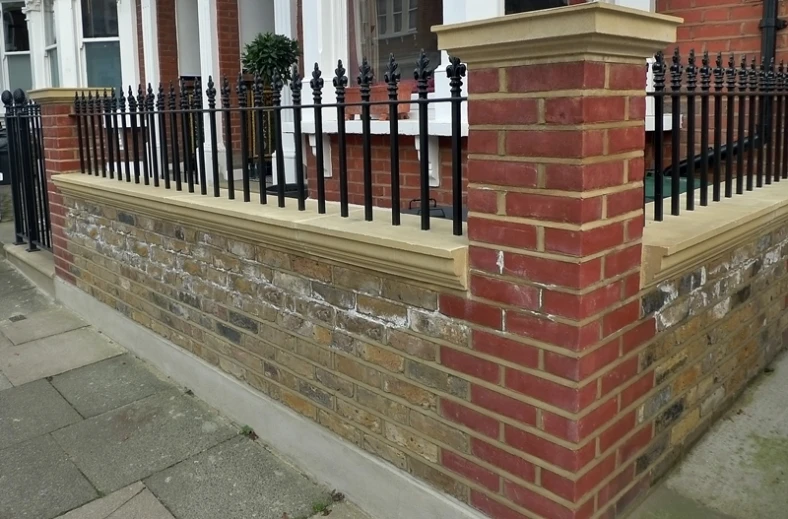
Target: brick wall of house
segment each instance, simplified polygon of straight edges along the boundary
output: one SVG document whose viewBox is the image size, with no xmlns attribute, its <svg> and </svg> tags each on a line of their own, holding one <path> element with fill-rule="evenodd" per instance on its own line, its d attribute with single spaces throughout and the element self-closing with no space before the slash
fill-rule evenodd
<svg viewBox="0 0 788 519">
<path fill-rule="evenodd" d="M 413 207 L 418 209 L 420 197 L 420 159 L 415 147 L 415 136 L 399 136 L 400 155 L 400 187 L 401 207 L 406 210 L 410 202 L 415 200 Z M 391 207 L 391 156 L 390 137 L 386 135 L 372 136 L 373 192 L 375 207 Z M 364 174 L 362 137 L 358 135 L 347 135 L 348 190 L 350 203 L 363 205 Z M 430 187 L 430 195 L 439 206 L 452 206 L 452 172 L 451 137 L 443 137 L 439 139 L 440 153 L 440 186 Z M 326 199 L 330 201 L 340 201 L 339 176 L 339 149 L 337 135 L 331 135 L 332 159 L 332 178 L 326 178 Z M 307 177 L 310 196 L 317 199 L 316 162 L 311 148 L 307 147 L 305 152 L 307 157 Z M 462 140 L 463 192 L 463 204 L 466 204 L 467 172 L 467 137 Z"/>
<path fill-rule="evenodd" d="M 160 80 L 162 84 L 167 85 L 171 82 L 177 85 L 179 78 L 178 49 L 176 21 L 176 9 L 175 0 L 157 0 L 157 28 Z"/>
</svg>

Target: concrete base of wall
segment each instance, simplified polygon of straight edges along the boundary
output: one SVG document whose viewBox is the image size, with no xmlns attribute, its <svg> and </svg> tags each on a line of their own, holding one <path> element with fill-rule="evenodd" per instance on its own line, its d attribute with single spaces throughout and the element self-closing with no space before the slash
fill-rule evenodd
<svg viewBox="0 0 788 519">
<path fill-rule="evenodd" d="M 260 438 L 323 484 L 343 492 L 348 498 L 377 519 L 484 519 L 483 515 L 431 488 L 407 474 L 340 439 L 316 424 L 298 415 L 186 351 L 141 326 L 68 283 L 55 279 L 56 299 L 78 314 L 112 339 L 155 366 L 178 383 L 192 389 L 196 395 L 237 422 L 252 427 Z"/>
</svg>

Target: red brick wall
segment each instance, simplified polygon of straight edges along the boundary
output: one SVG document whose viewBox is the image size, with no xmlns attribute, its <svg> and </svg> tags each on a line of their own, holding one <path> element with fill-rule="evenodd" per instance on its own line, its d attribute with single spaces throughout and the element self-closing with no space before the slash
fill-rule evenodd
<svg viewBox="0 0 788 519">
<path fill-rule="evenodd" d="M 175 13 L 175 0 L 157 0 L 157 28 L 159 59 L 160 81 L 166 85 L 170 82 L 177 83 L 179 75 L 177 40 L 177 33 Z"/>
<path fill-rule="evenodd" d="M 391 184 L 390 139 L 388 135 L 377 135 L 372 137 L 373 198 L 375 207 L 391 207 Z M 420 199 L 420 167 L 419 156 L 415 147 L 415 137 L 402 135 L 399 139 L 400 153 L 400 185 L 401 207 L 406 210 L 410 201 Z M 350 203 L 362 205 L 364 201 L 363 196 L 363 148 L 361 135 L 347 135 L 348 189 Z M 443 137 L 439 139 L 440 151 L 440 186 L 430 188 L 430 196 L 441 206 L 452 206 L 452 174 L 451 141 L 450 137 Z M 326 179 L 326 198 L 330 201 L 339 201 L 339 149 L 337 135 L 331 135 L 333 177 Z M 315 159 L 309 146 L 306 151 L 308 164 L 307 178 L 311 197 L 317 199 L 316 168 Z M 463 193 L 467 186 L 467 139 L 463 139 Z M 419 207 L 416 201 L 414 208 Z"/>
</svg>

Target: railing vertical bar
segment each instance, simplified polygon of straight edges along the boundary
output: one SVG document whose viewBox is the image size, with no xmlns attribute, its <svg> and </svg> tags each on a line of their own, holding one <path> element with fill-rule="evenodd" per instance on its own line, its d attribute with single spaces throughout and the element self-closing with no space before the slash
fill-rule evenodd
<svg viewBox="0 0 788 519">
<path fill-rule="evenodd" d="M 125 172 L 126 182 L 131 183 L 131 174 L 130 161 L 129 144 L 127 123 L 126 100 L 123 89 L 121 89 L 120 103 L 120 113 L 119 115 L 121 122 L 124 153 Z"/>
<path fill-rule="evenodd" d="M 764 174 L 765 168 L 764 159 L 765 137 L 766 126 L 765 117 L 765 96 L 764 92 L 765 72 L 765 65 L 762 58 L 760 69 L 757 76 L 758 80 L 758 112 L 758 136 L 756 176 L 756 187 L 762 187 L 764 184 Z"/>
<path fill-rule="evenodd" d="M 701 206 L 708 206 L 708 201 L 709 154 L 709 129 L 710 99 L 711 69 L 709 65 L 709 59 L 708 52 L 704 52 L 701 70 L 701 88 L 702 92 L 701 103 L 701 163 L 700 186 L 700 202 Z"/>
<path fill-rule="evenodd" d="M 146 100 L 146 106 L 148 114 L 147 119 L 147 125 L 149 129 L 150 156 L 151 160 L 151 173 L 154 187 L 159 187 L 160 183 L 159 172 L 159 153 L 157 153 L 158 140 L 156 130 L 156 122 L 157 116 L 155 110 L 155 96 L 151 84 L 148 84 Z"/>
<path fill-rule="evenodd" d="M 725 198 L 731 198 L 733 193 L 733 161 L 735 98 L 736 78 L 735 60 L 733 55 L 731 55 L 726 70 L 726 90 L 727 94 L 726 99 L 727 108 L 726 117 L 726 158 L 725 181 Z"/>
<path fill-rule="evenodd" d="M 96 114 L 98 118 L 97 124 L 98 122 L 97 128 L 99 140 L 101 167 L 102 177 L 107 178 L 107 168 L 104 133 L 104 101 L 106 97 L 106 88 L 103 93 L 104 98 L 100 98 L 98 91 L 96 94 Z"/>
<path fill-rule="evenodd" d="M 345 118 L 346 114 L 345 95 L 345 90 L 348 84 L 348 79 L 346 75 L 346 71 L 341 60 L 339 60 L 335 73 L 333 84 L 336 90 L 337 105 L 338 127 L 339 167 L 340 215 L 345 218 L 349 216 L 348 197 L 348 173 L 347 156 L 346 123 Z"/>
<path fill-rule="evenodd" d="M 242 175 L 243 202 L 251 202 L 250 187 L 249 153 L 248 138 L 248 114 L 246 110 L 247 106 L 247 88 L 242 74 L 238 74 L 236 89 L 239 110 L 240 122 L 241 157 Z"/>
<path fill-rule="evenodd" d="M 115 178 L 114 150 L 113 129 L 111 97 L 107 96 L 106 90 L 104 93 L 103 105 L 104 111 L 104 123 L 107 145 L 107 152 L 109 175 L 110 180 Z"/>
<path fill-rule="evenodd" d="M 195 152 L 198 164 L 200 191 L 201 195 L 207 195 L 207 177 L 205 155 L 204 109 L 203 108 L 202 85 L 201 78 L 197 77 L 195 81 L 192 99 L 193 116 L 195 120 L 195 133 L 194 137 L 195 143 Z"/>
<path fill-rule="evenodd" d="M 695 167 L 696 121 L 697 75 L 696 58 L 694 50 L 691 50 L 688 59 L 688 65 L 686 69 L 687 79 L 687 170 L 686 209 L 691 211 L 695 209 Z"/>
<path fill-rule="evenodd" d="M 274 82 L 273 87 L 274 130 L 276 154 L 276 162 L 277 198 L 279 207 L 285 207 L 286 180 L 284 156 L 283 148 L 281 95 L 284 84 L 281 78 L 277 78 Z"/>
<path fill-rule="evenodd" d="M 137 104 L 139 112 L 139 122 L 140 120 L 139 132 L 141 148 L 141 155 L 143 166 L 143 175 L 144 185 L 150 185 L 149 151 L 148 146 L 149 142 L 148 133 L 148 122 L 145 91 L 141 83 L 138 90 Z"/>
<path fill-rule="evenodd" d="M 165 95 L 163 86 L 160 82 L 156 102 L 156 109 L 158 113 L 159 129 L 159 136 L 161 152 L 162 166 L 162 173 L 165 189 L 171 189 L 171 182 L 169 165 L 169 161 L 167 141 L 167 118 L 165 112 Z"/>
<path fill-rule="evenodd" d="M 220 181 L 219 162 L 217 150 L 217 133 L 216 96 L 217 92 L 215 86 L 212 76 L 209 77 L 206 94 L 208 99 L 210 133 L 211 137 L 211 154 L 213 182 L 213 196 L 217 198 L 221 196 L 220 189 Z"/>
<path fill-rule="evenodd" d="M 111 89 L 111 115 L 110 117 L 113 130 L 112 137 L 112 145 L 115 151 L 116 169 L 117 178 L 119 182 L 123 182 L 123 173 L 122 158 L 121 141 L 120 126 L 118 122 L 118 100 L 116 88 Z"/>
<path fill-rule="evenodd" d="M 296 186 L 298 202 L 298 211 L 305 211 L 306 192 L 303 153 L 302 111 L 302 90 L 303 86 L 302 79 L 297 66 L 294 66 L 291 76 L 291 86 L 293 105 L 292 103 L 295 147 L 295 164 Z"/>
<path fill-rule="evenodd" d="M 260 204 L 267 204 L 267 177 L 265 169 L 264 115 L 266 115 L 263 109 L 264 99 L 264 92 L 263 81 L 259 74 L 256 74 L 253 81 L 254 103 L 254 110 L 256 141 L 257 169 L 260 187 L 259 192 Z"/>
<path fill-rule="evenodd" d="M 670 70 L 671 78 L 672 133 L 671 131 L 672 151 L 671 174 L 671 215 L 676 216 L 680 215 L 680 198 L 681 180 L 680 173 L 681 151 L 681 81 L 683 70 L 680 60 L 679 50 L 676 48 L 672 60 L 673 62 Z"/>
<path fill-rule="evenodd" d="M 659 52 L 656 56 L 652 68 L 654 83 L 655 124 L 654 139 L 654 160 L 655 168 L 654 172 L 655 176 L 654 187 L 654 219 L 657 221 L 662 221 L 664 217 L 663 212 L 663 193 L 664 179 L 663 175 L 664 123 L 665 66 L 663 53 Z"/>
<path fill-rule="evenodd" d="M 95 115 L 97 108 L 92 91 L 88 93 L 89 114 L 90 136 L 92 147 L 92 154 L 93 160 L 92 169 L 95 175 L 99 177 L 99 150 L 97 144 L 97 138 L 95 124 Z"/>
<path fill-rule="evenodd" d="M 429 176 L 430 170 L 428 103 L 428 81 L 431 76 L 429 69 L 429 60 L 423 50 L 418 60 L 414 76 L 417 82 L 419 114 L 419 135 L 420 161 L 420 196 L 421 230 L 430 230 L 430 180 Z M 435 163 L 436 172 L 440 165 Z"/>
<path fill-rule="evenodd" d="M 42 226 L 42 236 L 43 246 L 48 249 L 52 249 L 51 227 L 48 197 L 48 184 L 46 170 L 44 151 L 44 140 L 42 124 L 41 106 L 34 103 L 34 121 L 36 141 L 36 145 L 35 149 L 38 160 L 38 179 L 40 184 L 41 198 L 41 209 L 40 214 Z"/>
<path fill-rule="evenodd" d="M 744 156 L 746 144 L 745 124 L 746 118 L 746 98 L 745 96 L 747 85 L 746 57 L 742 57 L 741 66 L 738 71 L 738 120 L 737 137 L 738 141 L 737 158 L 737 194 L 743 194 L 744 190 Z"/>
<path fill-rule="evenodd" d="M 447 67 L 447 75 L 450 81 L 452 118 L 452 188 L 453 210 L 453 234 L 459 236 L 463 234 L 462 158 L 461 131 L 462 116 L 461 109 L 462 79 L 466 74 L 467 69 L 460 59 L 455 57 L 449 57 L 450 63 Z"/>
<path fill-rule="evenodd" d="M 19 89 L 16 93 L 21 94 L 17 100 L 21 110 L 20 126 L 21 156 L 23 187 L 25 198 L 26 219 L 25 224 L 27 233 L 28 245 L 28 251 L 38 251 L 37 243 L 39 242 L 35 200 L 35 181 L 33 169 L 32 155 L 30 147 L 29 108 L 25 100 L 24 94 Z"/>
<path fill-rule="evenodd" d="M 783 119 L 783 103 L 782 92 L 785 86 L 785 70 L 782 61 L 777 70 L 777 74 L 775 77 L 775 89 L 772 94 L 772 104 L 776 104 L 776 108 L 774 111 L 774 123 L 773 127 L 775 132 L 774 139 L 774 178 L 775 182 L 779 182 L 782 177 L 782 159 L 783 129 L 782 125 L 786 122 Z"/>
<path fill-rule="evenodd" d="M 191 119 L 192 113 L 190 110 L 189 94 L 186 88 L 184 80 L 181 78 L 179 82 L 179 98 L 181 131 L 183 147 L 183 156 L 184 164 L 183 171 L 189 193 L 194 193 L 194 165 L 192 159 L 193 148 L 191 140 L 192 130 Z M 228 149 L 228 155 L 230 154 L 229 147 Z"/>
<path fill-rule="evenodd" d="M 784 68 L 783 84 L 783 88 L 780 94 L 780 98 L 782 101 L 782 122 L 781 126 L 788 124 L 788 68 Z M 781 173 L 782 179 L 788 179 L 788 128 L 783 128 L 782 141 L 782 150 Z"/>
<path fill-rule="evenodd" d="M 128 94 L 132 138 L 134 167 L 134 183 L 139 185 L 140 179 L 140 167 L 139 163 L 140 159 L 138 141 L 137 120 L 137 110 L 138 106 L 137 101 L 134 96 L 132 88 L 130 86 Z"/>
<path fill-rule="evenodd" d="M 373 221 L 373 189 L 372 166 L 371 133 L 371 108 L 370 104 L 371 88 L 371 84 L 373 79 L 372 70 L 366 58 L 363 58 L 358 79 L 361 99 L 362 141 L 363 173 L 363 186 L 364 216 L 366 221 Z"/>
<path fill-rule="evenodd" d="M 177 102 L 175 89 L 172 83 L 169 84 L 169 94 L 168 105 L 170 112 L 171 140 L 170 139 L 173 159 L 173 169 L 176 191 L 182 191 L 182 183 L 180 159 L 180 149 L 178 127 Z"/>
<path fill-rule="evenodd" d="M 385 76 L 385 80 L 388 86 L 388 95 L 390 103 L 389 108 L 389 118 L 390 124 L 389 131 L 390 145 L 391 191 L 392 225 L 397 226 L 401 225 L 400 168 L 399 129 L 398 100 L 399 84 L 401 77 L 399 66 L 396 61 L 393 54 L 391 54 Z"/>
<path fill-rule="evenodd" d="M 6 111 L 8 130 L 9 156 L 9 163 L 11 178 L 15 233 L 14 240 L 15 246 L 24 244 L 25 231 L 24 226 L 24 197 L 22 168 L 19 131 L 19 110 L 10 91 L 4 91 L 3 96 L 3 101 L 6 106 Z M 83 94 L 82 106 L 87 110 Z"/>
<path fill-rule="evenodd" d="M 82 135 L 82 104 L 78 93 L 76 93 L 74 100 L 74 110 L 77 129 L 77 137 L 79 153 L 80 166 L 80 170 L 82 174 L 86 173 L 85 156 L 85 150 Z M 9 149 L 10 147 L 10 130 L 9 132 Z M 6 112 L 8 116 L 8 107 L 6 107 Z"/>
<path fill-rule="evenodd" d="M 757 115 L 757 98 L 756 94 L 757 88 L 757 72 L 755 68 L 755 59 L 753 58 L 748 74 L 749 106 L 749 121 L 748 128 L 749 140 L 748 153 L 747 176 L 747 191 L 752 191 L 754 187 L 755 163 L 755 148 L 757 145 L 756 126 Z"/>
<path fill-rule="evenodd" d="M 313 93 L 315 128 L 315 148 L 316 170 L 316 178 L 318 205 L 318 214 L 326 214 L 325 170 L 325 165 L 323 139 L 322 90 L 324 86 L 324 81 L 318 63 L 315 63 L 310 83 Z"/>
<path fill-rule="evenodd" d="M 714 71 L 714 83 L 715 89 L 713 94 L 715 103 L 714 106 L 714 155 L 713 178 L 713 201 L 718 202 L 721 198 L 721 184 L 722 180 L 721 176 L 722 158 L 721 152 L 722 144 L 722 130 L 723 122 L 722 118 L 723 88 L 724 70 L 722 66 L 722 56 L 720 52 L 717 57 L 716 64 Z"/>
<path fill-rule="evenodd" d="M 765 178 L 766 184 L 771 184 L 773 180 L 773 157 L 774 149 L 772 136 L 774 136 L 772 100 L 774 79 L 773 58 L 766 69 L 764 80 L 764 105 L 761 110 L 763 119 L 765 164 Z"/>
</svg>

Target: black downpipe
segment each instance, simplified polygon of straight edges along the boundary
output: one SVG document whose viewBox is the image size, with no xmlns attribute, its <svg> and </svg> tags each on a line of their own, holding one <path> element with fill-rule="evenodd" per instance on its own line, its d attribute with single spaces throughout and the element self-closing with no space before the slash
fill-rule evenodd
<svg viewBox="0 0 788 519">
<path fill-rule="evenodd" d="M 763 17 L 760 26 L 762 32 L 761 51 L 762 61 L 769 71 L 770 64 L 774 63 L 776 52 L 776 35 L 777 31 L 786 27 L 786 21 L 778 19 L 778 0 L 764 0 Z M 762 127 L 765 137 L 764 142 L 770 142 L 772 129 L 773 98 L 765 96 L 763 105 L 761 107 Z"/>
</svg>

